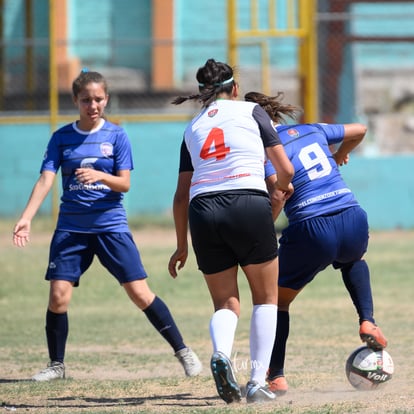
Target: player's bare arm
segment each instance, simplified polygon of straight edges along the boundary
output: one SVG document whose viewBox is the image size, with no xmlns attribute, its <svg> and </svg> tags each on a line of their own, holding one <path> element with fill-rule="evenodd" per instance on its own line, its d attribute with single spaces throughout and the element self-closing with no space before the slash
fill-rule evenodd
<svg viewBox="0 0 414 414">
<path fill-rule="evenodd" d="M 366 134 L 367 128 L 365 125 L 358 123 L 352 123 L 350 124 L 344 124 L 344 138 L 342 142 L 336 151 L 333 155 L 335 160 L 338 165 L 342 165 L 348 163 L 349 155 L 354 148 L 358 146 Z"/>
<path fill-rule="evenodd" d="M 13 231 L 13 243 L 19 247 L 24 247 L 30 240 L 31 221 L 36 214 L 39 208 L 49 192 L 53 185 L 54 180 L 56 173 L 49 171 L 43 171 L 37 182 L 36 182 L 34 186 L 28 202 L 20 218 L 16 224 Z"/>
<path fill-rule="evenodd" d="M 174 196 L 173 207 L 173 213 L 175 225 L 177 242 L 177 248 L 169 260 L 168 267 L 169 272 L 172 277 L 177 277 L 177 271 L 184 267 L 188 256 L 188 240 L 187 236 L 188 230 L 188 215 L 189 195 L 190 183 L 191 185 L 192 172 L 180 172 L 178 179 L 177 188 Z"/>
</svg>

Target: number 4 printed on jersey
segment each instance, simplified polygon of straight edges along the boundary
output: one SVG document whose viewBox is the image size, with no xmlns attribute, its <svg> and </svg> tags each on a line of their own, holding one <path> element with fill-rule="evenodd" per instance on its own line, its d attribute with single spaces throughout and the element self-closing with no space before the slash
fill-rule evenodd
<svg viewBox="0 0 414 414">
<path fill-rule="evenodd" d="M 200 157 L 205 160 L 211 158 L 216 158 L 216 160 L 223 160 L 226 156 L 229 151 L 230 153 L 230 147 L 225 146 L 223 129 L 217 128 L 213 128 L 210 132 L 200 152 Z"/>
</svg>

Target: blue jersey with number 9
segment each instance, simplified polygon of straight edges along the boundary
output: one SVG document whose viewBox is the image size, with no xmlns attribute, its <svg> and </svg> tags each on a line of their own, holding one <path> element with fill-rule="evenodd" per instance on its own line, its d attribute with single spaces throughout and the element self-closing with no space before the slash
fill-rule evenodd
<svg viewBox="0 0 414 414">
<path fill-rule="evenodd" d="M 284 210 L 290 224 L 326 214 L 330 214 L 348 207 L 359 205 L 353 194 L 344 181 L 328 145 L 340 143 L 344 136 L 344 128 L 342 124 L 321 124 L 278 125 L 276 129 L 283 144 L 286 152 L 295 169 L 295 173 L 292 183 L 295 189 L 294 193 L 286 202 Z M 265 166 L 265 176 L 267 177 L 275 173 L 272 164 L 268 161 Z"/>
</svg>

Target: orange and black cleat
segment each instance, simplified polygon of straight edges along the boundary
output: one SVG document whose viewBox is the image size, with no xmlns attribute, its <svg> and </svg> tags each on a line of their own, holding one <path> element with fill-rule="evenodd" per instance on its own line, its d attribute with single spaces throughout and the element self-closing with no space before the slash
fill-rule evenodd
<svg viewBox="0 0 414 414">
<path fill-rule="evenodd" d="M 366 343 L 369 348 L 376 350 L 380 350 L 386 348 L 387 344 L 387 340 L 383 334 L 380 328 L 373 323 L 369 321 L 363 321 L 360 327 L 359 334 L 362 341 Z"/>
<path fill-rule="evenodd" d="M 288 384 L 285 377 L 283 376 L 278 376 L 272 379 L 268 378 L 267 377 L 268 387 L 270 391 L 271 391 L 278 396 L 281 396 L 285 394 L 288 390 Z"/>
</svg>

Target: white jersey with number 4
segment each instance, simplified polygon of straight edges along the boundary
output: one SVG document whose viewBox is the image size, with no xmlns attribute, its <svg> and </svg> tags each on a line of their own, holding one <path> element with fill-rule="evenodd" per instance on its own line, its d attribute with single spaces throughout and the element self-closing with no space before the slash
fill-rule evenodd
<svg viewBox="0 0 414 414">
<path fill-rule="evenodd" d="M 253 189 L 266 191 L 264 178 L 265 146 L 271 146 L 281 144 L 278 136 L 271 125 L 270 119 L 265 112 L 259 105 L 250 102 L 227 100 L 217 100 L 195 117 L 187 127 L 184 134 L 184 142 L 191 158 L 191 163 L 194 170 L 190 192 L 190 199 L 200 194 L 208 192 L 241 189 Z M 186 170 L 181 168 L 183 164 L 181 159 L 180 171 Z"/>
</svg>

